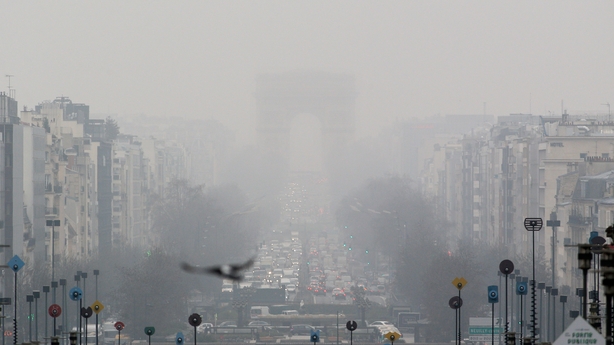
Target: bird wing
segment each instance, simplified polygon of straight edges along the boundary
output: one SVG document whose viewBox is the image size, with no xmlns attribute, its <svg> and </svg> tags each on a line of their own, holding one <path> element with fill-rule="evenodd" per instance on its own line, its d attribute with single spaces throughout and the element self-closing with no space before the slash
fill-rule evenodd
<svg viewBox="0 0 614 345">
<path fill-rule="evenodd" d="M 205 267 L 194 266 L 184 262 L 182 262 L 180 266 L 182 270 L 189 273 L 196 274 L 222 274 L 222 273 L 219 266 Z"/>
<path fill-rule="evenodd" d="M 253 257 L 244 263 L 240 264 L 236 264 L 230 265 L 234 272 L 235 271 L 244 270 L 250 268 L 254 263 L 256 257 Z"/>
</svg>

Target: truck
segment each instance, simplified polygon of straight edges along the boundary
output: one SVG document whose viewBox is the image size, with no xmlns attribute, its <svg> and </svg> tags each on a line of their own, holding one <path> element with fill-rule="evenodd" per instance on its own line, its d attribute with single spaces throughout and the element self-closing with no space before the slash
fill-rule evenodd
<svg viewBox="0 0 614 345">
<path fill-rule="evenodd" d="M 252 306 L 250 310 L 250 318 L 265 321 L 274 326 L 290 326 L 296 324 L 309 324 L 315 326 L 323 326 L 337 323 L 338 317 L 341 321 L 345 318 L 344 314 L 301 314 L 295 309 L 291 309 L 293 306 L 284 305 L 270 306 Z M 271 308 L 274 308 L 279 314 L 271 314 Z"/>
</svg>

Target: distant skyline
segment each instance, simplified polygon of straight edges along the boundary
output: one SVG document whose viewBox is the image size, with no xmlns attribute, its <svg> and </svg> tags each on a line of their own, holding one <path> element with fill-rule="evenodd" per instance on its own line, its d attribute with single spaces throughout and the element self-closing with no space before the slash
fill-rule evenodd
<svg viewBox="0 0 614 345">
<path fill-rule="evenodd" d="M 88 2 L 68 1 L 3 2 L 3 19 L 0 23 L 3 39 L 0 55 L 0 91 L 7 91 L 9 74 L 21 109 L 63 95 L 90 105 L 91 113 L 138 114 L 209 118 L 218 120 L 236 132 L 239 145 L 255 141 L 256 108 L 254 96 L 257 74 L 305 70 L 349 73 L 356 77 L 357 136 L 375 135 L 384 126 L 396 120 L 442 114 L 483 114 L 505 115 L 512 113 L 561 114 L 561 99 L 570 112 L 608 112 L 607 102 L 614 105 L 614 44 L 612 40 L 614 1 L 502 1 L 411 1 L 185 1 L 181 2 L 121 1 Z"/>
</svg>

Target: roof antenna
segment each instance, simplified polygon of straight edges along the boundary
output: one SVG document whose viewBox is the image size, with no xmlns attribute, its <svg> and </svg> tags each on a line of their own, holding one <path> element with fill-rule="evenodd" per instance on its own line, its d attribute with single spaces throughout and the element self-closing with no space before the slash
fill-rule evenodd
<svg viewBox="0 0 614 345">
<path fill-rule="evenodd" d="M 8 78 L 8 83 L 9 97 L 13 98 L 14 100 L 15 96 L 15 89 L 14 91 L 11 87 L 11 77 L 14 77 L 14 75 L 11 75 L 7 74 L 4 76 Z"/>
</svg>

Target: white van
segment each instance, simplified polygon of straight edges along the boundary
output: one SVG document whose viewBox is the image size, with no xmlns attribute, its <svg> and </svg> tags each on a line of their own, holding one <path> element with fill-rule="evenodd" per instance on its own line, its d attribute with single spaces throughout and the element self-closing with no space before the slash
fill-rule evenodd
<svg viewBox="0 0 614 345">
<path fill-rule="evenodd" d="M 261 316 L 266 316 L 270 315 L 268 306 L 252 306 L 250 310 L 250 318 L 257 318 Z"/>
<path fill-rule="evenodd" d="M 299 315 L 299 312 L 296 310 L 284 310 L 283 312 L 282 310 L 282 315 Z"/>
</svg>

